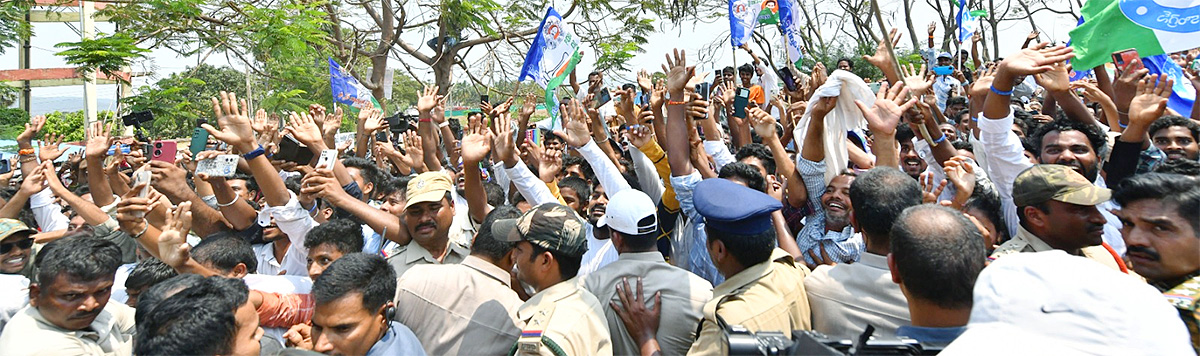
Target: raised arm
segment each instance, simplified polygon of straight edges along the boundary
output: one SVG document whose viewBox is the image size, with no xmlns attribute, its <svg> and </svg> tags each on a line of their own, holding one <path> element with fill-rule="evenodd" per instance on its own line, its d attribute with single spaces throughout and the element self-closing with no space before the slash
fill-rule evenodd
<svg viewBox="0 0 1200 356">
<path fill-rule="evenodd" d="M 672 176 L 688 176 L 694 171 L 691 161 L 690 146 L 688 140 L 691 127 L 687 125 L 686 114 L 687 106 L 676 104 L 667 104 L 667 115 L 666 136 L 663 140 L 665 144 Z M 686 65 L 686 51 L 675 49 L 673 58 L 669 53 L 667 57 L 667 64 L 662 67 L 668 77 L 667 86 L 668 101 L 672 103 L 682 102 L 686 99 L 685 92 L 686 85 L 695 73 L 695 68 Z"/>
<path fill-rule="evenodd" d="M 875 166 L 886 166 L 899 168 L 899 156 L 896 150 L 896 140 L 895 136 L 896 128 L 903 113 L 915 104 L 916 98 L 908 99 L 908 91 L 903 82 L 901 82 L 890 88 L 886 82 L 880 86 L 874 105 L 869 107 L 859 100 L 855 100 L 855 104 L 863 114 L 868 123 L 868 127 L 874 139 L 873 148 L 877 158 Z"/>
<path fill-rule="evenodd" d="M 347 211 L 360 219 L 374 230 L 390 240 L 402 245 L 406 245 L 412 240 L 403 224 L 403 219 L 399 219 L 394 215 L 379 209 L 375 208 L 345 192 L 329 169 L 317 169 L 304 177 L 301 182 L 301 193 L 325 200 L 332 205 Z"/>
<path fill-rule="evenodd" d="M 473 221 L 482 222 L 492 208 L 487 202 L 487 198 L 481 176 L 480 162 L 486 158 L 491 148 L 491 143 L 494 138 L 490 130 L 486 126 L 481 126 L 464 137 L 462 143 L 463 175 L 465 182 L 465 197 L 468 203 L 467 205 L 470 216 Z M 507 112 L 501 115 L 508 115 Z"/>
<path fill-rule="evenodd" d="M 110 130 L 102 121 L 95 121 L 85 132 L 87 139 L 85 149 L 85 159 L 88 165 L 87 174 L 87 180 L 93 202 L 98 206 L 106 206 L 112 204 L 114 200 L 113 192 L 105 175 L 103 162 L 108 149 L 111 145 Z"/>
<path fill-rule="evenodd" d="M 810 109 L 811 113 L 809 123 L 801 150 L 801 157 L 808 161 L 819 162 L 825 160 L 825 125 L 824 118 L 837 104 L 837 97 L 822 97 L 815 102 Z"/>
<path fill-rule="evenodd" d="M 1070 84 L 1068 66 L 1065 62 L 1057 62 L 1049 65 L 1052 69 L 1034 75 L 1036 82 L 1045 89 L 1054 99 L 1057 104 L 1064 112 L 1067 117 L 1086 124 L 1097 125 L 1098 123 L 1091 111 L 1070 90 Z"/>
<path fill-rule="evenodd" d="M 438 90 L 437 86 L 425 88 L 423 95 L 419 98 L 417 106 L 419 115 L 418 126 L 418 132 L 422 138 L 422 151 L 424 154 L 424 160 L 426 168 L 431 171 L 438 171 L 442 169 L 437 146 L 437 129 L 433 121 L 434 117 L 433 111 L 441 100 L 441 96 L 437 94 Z"/>
<path fill-rule="evenodd" d="M 1074 57 L 1071 49 L 1061 46 L 1047 47 L 1049 43 L 1039 43 L 1016 53 L 999 63 L 991 88 L 992 92 L 987 95 L 984 106 L 983 115 L 989 119 L 1002 119 L 1008 116 L 1010 112 L 1010 100 L 1012 89 L 1015 83 L 1015 78 L 1022 75 L 1032 75 L 1050 71 L 1054 69 L 1053 64 L 1067 60 Z"/>
</svg>

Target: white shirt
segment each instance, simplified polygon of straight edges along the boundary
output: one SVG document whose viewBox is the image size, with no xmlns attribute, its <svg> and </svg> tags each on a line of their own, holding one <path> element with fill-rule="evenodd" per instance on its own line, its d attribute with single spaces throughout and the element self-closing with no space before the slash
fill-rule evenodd
<svg viewBox="0 0 1200 356">
<path fill-rule="evenodd" d="M 29 279 L 19 274 L 0 274 L 0 332 L 2 332 L 6 324 L 23 308 L 28 304 L 28 288 L 30 283 Z"/>
<path fill-rule="evenodd" d="M 260 212 L 258 218 L 259 224 L 268 223 L 273 216 L 280 231 L 292 242 L 282 261 L 276 261 L 270 244 L 260 245 L 254 247 L 259 263 L 257 270 L 259 274 L 275 275 L 284 270 L 290 275 L 301 276 L 307 276 L 307 256 L 308 250 L 303 244 L 307 233 L 318 224 L 300 204 L 295 194 L 289 191 L 290 199 L 285 205 L 277 207 L 269 205 Z"/>
<path fill-rule="evenodd" d="M 618 252 L 616 251 L 611 239 L 607 239 L 601 240 L 594 237 L 593 233 L 594 227 L 589 224 L 587 231 L 587 250 L 582 257 L 582 262 L 577 276 L 584 276 L 617 260 L 618 258 Z"/>
<path fill-rule="evenodd" d="M 285 271 L 287 275 L 302 276 L 307 276 L 307 249 L 304 249 L 302 245 L 292 242 L 285 252 L 283 261 L 279 261 L 275 258 L 274 249 L 274 243 L 270 243 L 254 245 L 253 247 L 258 263 L 256 273 L 263 275 L 278 275 Z"/>
<path fill-rule="evenodd" d="M 1012 195 L 1016 176 L 1033 165 L 1024 155 L 1024 150 L 1019 138 L 1011 130 L 1014 118 L 1011 109 L 1005 118 L 997 119 L 984 118 L 979 120 L 980 137 L 988 156 L 988 160 L 982 163 L 989 167 L 988 172 L 1000 196 L 1004 215 L 1011 236 L 1016 236 L 1019 223 L 1017 211 Z M 1109 245 L 1120 255 L 1124 255 L 1126 247 L 1120 231 L 1121 224 L 1118 218 L 1105 209 L 1112 203 L 1106 202 L 1097 206 L 1106 221 L 1103 234 L 1103 241 Z M 1102 177 L 1097 177 L 1095 185 L 1105 188 Z"/>
</svg>

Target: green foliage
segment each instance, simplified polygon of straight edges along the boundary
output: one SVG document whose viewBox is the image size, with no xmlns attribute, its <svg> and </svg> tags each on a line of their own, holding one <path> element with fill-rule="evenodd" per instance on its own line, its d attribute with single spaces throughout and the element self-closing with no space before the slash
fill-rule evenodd
<svg viewBox="0 0 1200 356">
<path fill-rule="evenodd" d="M 3 82 L 0 82 L 0 109 L 5 108 L 11 106 L 19 99 L 21 90 L 20 88 L 8 85 Z"/>
<path fill-rule="evenodd" d="M 146 128 L 149 134 L 156 137 L 183 137 L 189 135 L 198 118 L 211 118 L 213 114 L 210 98 L 217 97 L 219 91 L 223 90 L 241 94 L 245 92 L 245 74 L 228 67 L 219 67 L 203 64 L 160 80 L 154 84 L 140 88 L 137 95 L 123 99 L 123 103 L 129 106 L 130 112 L 151 111 L 155 117 L 154 122 Z"/>
<path fill-rule="evenodd" d="M 121 82 L 127 81 L 117 75 L 123 67 L 127 66 L 134 60 L 143 58 L 150 51 L 137 47 L 133 38 L 124 33 L 118 33 L 110 36 L 98 37 L 91 39 L 85 39 L 79 42 L 67 42 L 56 44 L 55 48 L 68 48 L 55 54 L 64 57 L 68 64 L 75 65 L 81 70 L 94 70 L 116 78 Z"/>
<path fill-rule="evenodd" d="M 43 127 L 41 133 L 47 133 L 57 135 L 65 135 L 65 142 L 80 141 L 85 140 L 84 131 L 85 116 L 83 111 L 65 112 L 59 112 L 57 111 L 46 115 L 46 123 Z M 102 111 L 97 113 L 97 119 L 103 121 L 107 121 L 112 119 L 113 115 L 112 111 Z"/>
<path fill-rule="evenodd" d="M 30 117 L 27 111 L 16 108 L 0 108 L 0 138 L 9 139 L 15 138 L 24 128 L 24 124 L 29 122 Z"/>
<path fill-rule="evenodd" d="M 31 0 L 10 0 L 0 2 L 0 54 L 4 54 L 6 48 L 15 47 L 22 38 L 32 36 L 32 26 L 23 20 L 26 12 L 32 4 Z"/>
</svg>

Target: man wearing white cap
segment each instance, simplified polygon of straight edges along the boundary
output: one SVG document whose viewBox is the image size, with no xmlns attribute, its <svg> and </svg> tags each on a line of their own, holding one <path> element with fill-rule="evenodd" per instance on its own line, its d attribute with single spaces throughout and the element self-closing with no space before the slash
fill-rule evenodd
<svg viewBox="0 0 1200 356">
<path fill-rule="evenodd" d="M 696 337 L 696 326 L 703 315 L 702 308 L 712 297 L 712 286 L 709 282 L 690 272 L 666 263 L 656 246 L 658 220 L 655 205 L 649 196 L 639 190 L 625 189 L 614 195 L 609 202 L 607 210 L 597 223 L 597 227 L 610 229 L 612 241 L 619 254 L 617 261 L 597 270 L 586 277 L 584 287 L 593 294 L 603 303 L 619 304 L 618 285 L 625 289 L 637 281 L 647 299 L 659 294 L 661 318 L 672 322 L 661 324 L 656 336 L 664 354 L 686 354 Z M 612 339 L 614 355 L 639 354 L 639 346 L 626 330 L 618 314 L 614 309 L 617 305 L 605 308 L 605 313 Z"/>
</svg>

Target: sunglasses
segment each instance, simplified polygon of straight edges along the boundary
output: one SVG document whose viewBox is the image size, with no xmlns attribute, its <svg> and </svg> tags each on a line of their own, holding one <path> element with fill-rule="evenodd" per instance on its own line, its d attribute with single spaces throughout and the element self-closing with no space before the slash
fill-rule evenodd
<svg viewBox="0 0 1200 356">
<path fill-rule="evenodd" d="M 34 243 L 33 239 L 26 239 L 15 242 L 0 243 L 0 254 L 4 254 L 8 253 L 12 250 L 14 246 L 19 247 L 22 249 L 30 249 Z"/>
</svg>

